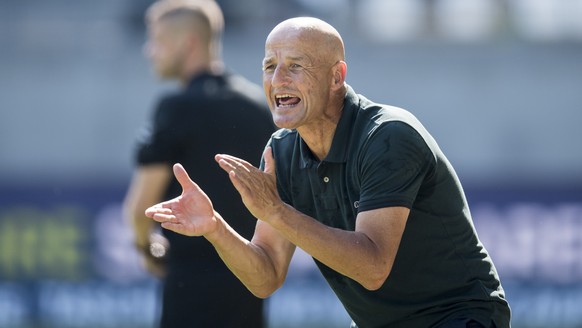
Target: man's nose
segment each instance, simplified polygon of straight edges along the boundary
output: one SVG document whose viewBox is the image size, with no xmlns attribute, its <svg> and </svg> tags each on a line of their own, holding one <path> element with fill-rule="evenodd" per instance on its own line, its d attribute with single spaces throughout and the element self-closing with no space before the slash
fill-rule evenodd
<svg viewBox="0 0 582 328">
<path fill-rule="evenodd" d="M 281 66 L 277 66 L 274 71 L 272 77 L 272 85 L 275 86 L 283 86 L 289 84 L 290 80 L 289 71 L 285 68 Z"/>
</svg>

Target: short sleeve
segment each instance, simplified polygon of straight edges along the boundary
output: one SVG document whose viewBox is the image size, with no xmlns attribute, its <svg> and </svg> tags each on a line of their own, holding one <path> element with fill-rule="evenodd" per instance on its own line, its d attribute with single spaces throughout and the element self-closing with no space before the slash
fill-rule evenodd
<svg viewBox="0 0 582 328">
<path fill-rule="evenodd" d="M 271 147 L 273 156 L 275 161 L 276 181 L 278 193 L 282 201 L 289 205 L 293 205 L 292 199 L 289 194 L 288 191 L 291 185 L 290 176 L 291 164 L 291 160 L 288 156 L 293 153 L 292 142 L 288 136 L 281 139 L 280 135 L 283 130 L 279 130 L 272 135 L 267 144 L 266 147 Z M 264 158 L 261 161 L 261 169 L 264 169 Z"/>
<path fill-rule="evenodd" d="M 150 128 L 145 132 L 143 137 L 138 141 L 136 159 L 137 163 L 141 165 L 156 163 L 171 163 L 175 162 L 187 133 L 188 127 L 185 123 L 188 118 L 184 111 L 179 99 L 168 97 L 160 101 L 154 113 Z"/>
<path fill-rule="evenodd" d="M 384 207 L 397 206 L 411 207 L 425 178 L 434 170 L 436 161 L 432 152 L 420 134 L 411 126 L 401 121 L 389 121 L 381 124 L 371 133 L 362 151 L 359 171 L 361 187 L 359 208 L 360 212 Z"/>
</svg>

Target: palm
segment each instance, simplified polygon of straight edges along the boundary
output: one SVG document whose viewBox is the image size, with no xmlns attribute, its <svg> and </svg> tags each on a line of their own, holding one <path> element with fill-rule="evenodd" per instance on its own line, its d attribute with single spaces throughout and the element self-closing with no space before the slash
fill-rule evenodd
<svg viewBox="0 0 582 328">
<path fill-rule="evenodd" d="M 188 176 L 188 175 L 181 165 L 178 164 L 174 166 L 174 172 L 183 189 L 182 195 L 171 200 L 156 205 L 150 208 L 146 211 L 146 215 L 161 223 L 162 227 L 187 236 L 201 236 L 211 231 L 215 228 L 216 224 L 212 202 L 208 197 Z"/>
</svg>

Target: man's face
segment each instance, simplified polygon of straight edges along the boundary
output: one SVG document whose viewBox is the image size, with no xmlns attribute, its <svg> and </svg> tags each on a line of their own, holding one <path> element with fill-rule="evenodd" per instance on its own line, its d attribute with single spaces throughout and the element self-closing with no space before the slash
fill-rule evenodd
<svg viewBox="0 0 582 328">
<path fill-rule="evenodd" d="M 332 80 L 331 68 L 334 63 L 329 63 L 316 39 L 301 31 L 288 29 L 269 35 L 265 47 L 265 57 L 263 61 L 263 85 L 266 97 L 273 116 L 274 123 L 281 128 L 295 129 L 301 127 L 317 126 L 318 122 L 325 117 L 330 95 L 330 84 Z"/>
<path fill-rule="evenodd" d="M 158 22 L 151 24 L 148 29 L 148 41 L 145 48 L 146 53 L 151 61 L 157 75 L 163 78 L 176 78 L 180 76 L 183 59 L 185 53 L 183 40 L 180 34 L 172 29 L 170 23 L 164 22 Z"/>
</svg>

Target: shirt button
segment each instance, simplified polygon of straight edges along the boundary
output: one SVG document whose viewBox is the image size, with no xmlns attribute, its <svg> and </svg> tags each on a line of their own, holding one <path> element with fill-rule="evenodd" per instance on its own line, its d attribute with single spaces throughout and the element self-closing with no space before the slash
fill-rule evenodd
<svg viewBox="0 0 582 328">
<path fill-rule="evenodd" d="M 329 177 L 324 177 L 323 180 L 326 184 L 327 183 L 330 181 Z"/>
</svg>

